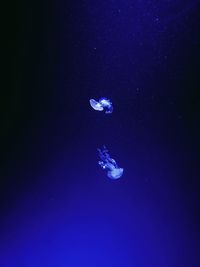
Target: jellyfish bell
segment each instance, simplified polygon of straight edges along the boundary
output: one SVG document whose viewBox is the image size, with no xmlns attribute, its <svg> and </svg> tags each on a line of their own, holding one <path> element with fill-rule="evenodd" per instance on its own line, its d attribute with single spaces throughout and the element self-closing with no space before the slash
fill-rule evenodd
<svg viewBox="0 0 200 267">
<path fill-rule="evenodd" d="M 110 178 L 115 180 L 120 178 L 123 174 L 124 171 L 123 168 L 116 168 L 112 170 L 107 172 L 107 176 Z"/>
<path fill-rule="evenodd" d="M 91 100 L 89 101 L 91 106 L 94 110 L 101 111 L 103 111 L 103 107 L 100 103 L 93 99 L 89 99 Z"/>
</svg>

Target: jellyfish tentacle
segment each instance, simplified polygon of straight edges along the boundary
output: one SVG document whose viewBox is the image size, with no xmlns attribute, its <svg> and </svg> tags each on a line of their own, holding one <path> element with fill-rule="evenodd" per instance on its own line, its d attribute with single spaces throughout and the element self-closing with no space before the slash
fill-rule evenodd
<svg viewBox="0 0 200 267">
<path fill-rule="evenodd" d="M 111 113 L 113 112 L 113 107 L 112 102 L 108 99 L 104 97 L 100 99 L 99 102 L 103 107 L 105 109 L 105 113 L 108 113 L 106 114 Z"/>
</svg>

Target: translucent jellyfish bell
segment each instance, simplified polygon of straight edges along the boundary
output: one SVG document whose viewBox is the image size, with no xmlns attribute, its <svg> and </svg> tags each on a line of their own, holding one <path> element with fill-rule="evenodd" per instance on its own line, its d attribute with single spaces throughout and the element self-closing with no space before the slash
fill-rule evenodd
<svg viewBox="0 0 200 267">
<path fill-rule="evenodd" d="M 110 179 L 114 179 L 115 180 L 120 178 L 123 174 L 124 170 L 123 168 L 119 168 L 115 160 L 111 158 L 106 147 L 104 146 L 102 150 L 97 148 L 100 160 L 98 163 L 103 170 L 107 170 L 107 175 Z"/>
<path fill-rule="evenodd" d="M 107 172 L 107 176 L 112 179 L 119 179 L 123 174 L 123 170 L 124 172 L 123 168 L 116 168 L 112 170 Z"/>
<path fill-rule="evenodd" d="M 98 111 L 102 111 L 103 110 L 103 106 L 98 102 L 93 99 L 90 99 L 90 104 L 93 109 Z"/>
</svg>

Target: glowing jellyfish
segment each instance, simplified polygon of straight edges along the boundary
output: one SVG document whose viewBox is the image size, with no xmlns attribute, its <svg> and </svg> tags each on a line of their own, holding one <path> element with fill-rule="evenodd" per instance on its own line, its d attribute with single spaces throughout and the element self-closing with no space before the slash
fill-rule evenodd
<svg viewBox="0 0 200 267">
<path fill-rule="evenodd" d="M 107 176 L 110 178 L 115 180 L 120 178 L 123 174 L 124 170 L 123 168 L 119 168 L 115 160 L 111 158 L 106 147 L 104 146 L 103 145 L 103 149 L 98 149 L 97 148 L 100 159 L 100 161 L 98 163 L 102 169 L 107 170 Z"/>
<path fill-rule="evenodd" d="M 95 99 L 90 99 L 90 101 L 89 101 L 91 106 L 94 110 L 101 111 L 105 110 L 105 113 L 112 113 L 113 111 L 113 109 L 112 102 L 108 99 L 104 97 L 102 98 L 100 98 L 99 101 L 93 100 Z"/>
</svg>

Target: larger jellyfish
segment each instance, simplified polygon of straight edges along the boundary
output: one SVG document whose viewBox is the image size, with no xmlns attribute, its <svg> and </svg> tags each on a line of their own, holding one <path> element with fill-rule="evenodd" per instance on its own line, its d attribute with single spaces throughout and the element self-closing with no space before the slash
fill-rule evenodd
<svg viewBox="0 0 200 267">
<path fill-rule="evenodd" d="M 113 109 L 112 102 L 108 99 L 104 97 L 102 98 L 100 98 L 99 101 L 93 100 L 95 99 L 90 99 L 90 101 L 89 101 L 91 106 L 94 110 L 101 111 L 105 110 L 105 113 L 112 113 L 113 111 Z"/>
<path fill-rule="evenodd" d="M 123 168 L 119 168 L 115 160 L 111 158 L 106 147 L 107 146 L 103 146 L 103 149 L 97 149 L 100 160 L 98 163 L 103 170 L 107 170 L 107 176 L 110 178 L 115 180 L 120 178 L 123 174 L 124 170 Z"/>
</svg>

